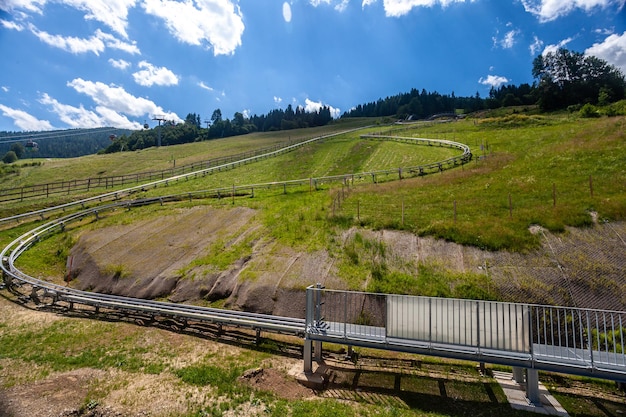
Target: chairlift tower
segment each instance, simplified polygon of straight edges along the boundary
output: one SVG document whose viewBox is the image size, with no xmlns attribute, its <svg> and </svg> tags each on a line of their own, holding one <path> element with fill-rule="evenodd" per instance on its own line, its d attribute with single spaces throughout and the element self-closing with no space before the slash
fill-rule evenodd
<svg viewBox="0 0 626 417">
<path fill-rule="evenodd" d="M 161 115 L 157 116 L 156 115 L 151 119 L 159 122 L 158 134 L 158 138 L 157 147 L 160 147 L 161 145 L 161 122 L 167 121 L 166 120 L 165 116 Z"/>
</svg>

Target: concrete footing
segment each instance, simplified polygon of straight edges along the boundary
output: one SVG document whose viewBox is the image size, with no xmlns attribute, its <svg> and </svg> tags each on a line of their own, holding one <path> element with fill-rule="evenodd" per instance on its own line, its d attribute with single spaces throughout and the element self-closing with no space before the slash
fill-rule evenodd
<svg viewBox="0 0 626 417">
<path fill-rule="evenodd" d="M 568 413 L 548 391 L 541 383 L 537 381 L 538 387 L 538 401 L 532 402 L 528 399 L 526 391 L 526 382 L 518 382 L 519 376 L 518 370 L 515 375 L 511 373 L 497 371 L 493 371 L 493 375 L 503 390 L 509 403 L 513 409 L 521 410 L 548 415 L 564 417 L 568 417 Z M 530 381 L 530 383 L 535 383 L 535 381 Z"/>
<path fill-rule="evenodd" d="M 324 389 L 327 381 L 326 376 L 327 368 L 325 364 L 321 363 L 314 362 L 313 365 L 312 370 L 308 372 L 304 372 L 301 365 L 297 365 L 288 373 L 294 376 L 298 382 L 304 386 L 315 390 L 319 390 Z"/>
</svg>

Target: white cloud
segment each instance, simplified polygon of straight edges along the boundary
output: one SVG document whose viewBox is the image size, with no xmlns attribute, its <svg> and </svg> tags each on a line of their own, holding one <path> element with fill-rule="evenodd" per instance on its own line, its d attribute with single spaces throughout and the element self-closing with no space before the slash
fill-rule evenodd
<svg viewBox="0 0 626 417">
<path fill-rule="evenodd" d="M 20 31 L 24 30 L 24 26 L 12 21 L 8 21 L 1 19 L 0 20 L 0 25 L 6 29 Z"/>
<path fill-rule="evenodd" d="M 142 70 L 133 73 L 133 77 L 136 83 L 140 84 L 140 85 L 149 87 L 156 84 L 156 85 L 165 86 L 177 85 L 179 80 L 177 76 L 170 70 L 164 67 L 156 67 L 146 61 L 142 61 L 137 65 Z"/>
<path fill-rule="evenodd" d="M 117 60 L 115 59 L 110 58 L 108 61 L 113 67 L 122 70 L 124 70 L 131 66 L 131 63 L 122 59 Z"/>
<path fill-rule="evenodd" d="M 120 50 L 126 52 L 130 54 L 140 54 L 140 51 L 136 44 L 136 41 L 132 41 L 131 43 L 125 42 L 118 39 L 114 36 L 110 34 L 105 33 L 98 29 L 96 32 L 96 37 L 102 40 L 108 48 Z"/>
<path fill-rule="evenodd" d="M 141 53 L 135 43 L 129 43 L 121 41 L 110 34 L 105 33 L 98 29 L 93 36 L 86 38 L 81 38 L 70 36 L 53 35 L 47 32 L 38 30 L 32 23 L 29 28 L 33 34 L 39 38 L 43 42 L 49 45 L 66 51 L 75 54 L 92 53 L 98 56 L 107 48 L 118 49 L 133 54 Z"/>
<path fill-rule="evenodd" d="M 9 87 L 5 86 L 3 86 L 1 87 L 2 91 L 6 93 L 10 91 Z"/>
<path fill-rule="evenodd" d="M 539 50 L 543 49 L 544 41 L 540 40 L 535 34 L 533 42 L 529 47 L 530 52 L 532 56 L 535 56 Z"/>
<path fill-rule="evenodd" d="M 488 86 L 494 87 L 496 88 L 510 81 L 510 80 L 505 77 L 501 76 L 493 75 L 489 75 L 485 78 L 480 77 L 479 82 L 479 83 Z"/>
<path fill-rule="evenodd" d="M 136 5 L 136 0 L 63 0 L 64 4 L 69 5 L 79 10 L 86 12 L 85 19 L 98 21 L 104 24 L 125 38 L 129 38 L 126 31 L 127 24 L 128 10 Z"/>
<path fill-rule="evenodd" d="M 2 0 L 0 3 L 0 10 L 4 10 L 8 12 L 13 12 L 16 10 L 22 9 L 31 12 L 42 14 L 43 6 L 46 4 L 47 0 Z"/>
<path fill-rule="evenodd" d="M 239 8 L 230 0 L 196 0 L 195 2 L 187 1 L 183 3 L 172 0 L 144 0 L 143 6 L 147 13 L 163 19 L 170 33 L 180 41 L 188 44 L 200 46 L 208 43 L 213 49 L 214 56 L 233 54 L 236 48 L 241 45 L 241 39 L 244 29 L 243 17 Z"/>
<path fill-rule="evenodd" d="M 95 36 L 88 38 L 81 38 L 70 36 L 65 37 L 63 36 L 50 34 L 44 31 L 39 31 L 38 29 L 31 25 L 31 32 L 43 42 L 49 45 L 66 51 L 75 54 L 79 54 L 91 52 L 98 55 L 105 50 L 105 45 L 102 40 Z"/>
<path fill-rule="evenodd" d="M 566 15 L 577 9 L 581 9 L 588 13 L 592 12 L 598 8 L 606 8 L 616 6 L 621 9 L 626 2 L 625 0 L 521 0 L 526 11 L 536 16 L 542 22 L 549 22 Z"/>
<path fill-rule="evenodd" d="M 521 33 L 521 31 L 519 30 L 513 30 L 508 32 L 507 32 L 505 36 L 500 43 L 503 48 L 508 49 L 512 48 L 514 46 L 515 42 L 515 37 Z"/>
<path fill-rule="evenodd" d="M 514 29 L 516 30 L 511 30 L 506 33 L 502 39 L 498 39 L 499 31 L 492 39 L 495 46 L 499 46 L 505 49 L 511 49 L 515 45 L 516 41 L 516 36 L 522 32 L 518 29 Z"/>
<path fill-rule="evenodd" d="M 77 107 L 60 103 L 55 99 L 44 93 L 42 97 L 39 101 L 43 104 L 50 107 L 53 113 L 57 114 L 61 121 L 65 123 L 72 128 L 90 128 L 108 126 L 108 124 L 104 123 L 100 116 L 93 112 L 85 109 L 83 106 Z"/>
<path fill-rule="evenodd" d="M 125 116 L 110 108 L 103 106 L 96 106 L 95 112 L 90 110 L 85 109 L 82 105 L 78 107 L 60 103 L 55 99 L 44 93 L 39 101 L 43 104 L 49 106 L 51 111 L 55 113 L 59 118 L 71 128 L 91 128 L 109 126 L 120 128 L 138 130 L 142 128 L 142 124 L 135 121 L 131 121 Z"/>
<path fill-rule="evenodd" d="M 621 35 L 613 34 L 609 36 L 601 43 L 596 43 L 586 50 L 585 51 L 585 55 L 592 55 L 602 59 L 620 69 L 626 75 L 626 31 Z"/>
<path fill-rule="evenodd" d="M 123 37 L 128 38 L 126 30 L 128 23 L 127 19 L 129 9 L 135 6 L 137 0 L 61 0 L 59 2 L 85 13 L 85 20 L 95 20 L 104 24 Z M 22 10 L 32 13 L 42 14 L 48 0 L 2 0 L 0 3 L 0 9 L 12 12 Z"/>
<path fill-rule="evenodd" d="M 211 92 L 215 91 L 214 90 L 213 88 L 207 85 L 202 81 L 198 83 L 198 86 L 202 88 Z"/>
<path fill-rule="evenodd" d="M 4 105 L 0 104 L 0 110 L 4 116 L 11 118 L 16 126 L 25 131 L 31 131 L 52 130 L 54 129 L 48 120 L 40 120 L 26 112 L 22 110 L 14 109 Z"/>
<path fill-rule="evenodd" d="M 291 7 L 288 2 L 284 2 L 282 8 L 283 19 L 288 23 L 291 22 L 292 16 L 292 12 Z"/>
<path fill-rule="evenodd" d="M 414 7 L 432 7 L 436 5 L 439 5 L 444 8 L 453 3 L 464 3 L 467 1 L 472 3 L 477 0 L 383 0 L 383 3 L 386 16 L 391 17 L 398 17 L 408 14 Z M 362 7 L 370 6 L 378 0 L 362 0 Z M 327 2 L 331 0 L 315 0 L 318 2 Z"/>
<path fill-rule="evenodd" d="M 306 100 L 305 98 L 305 103 L 304 110 L 307 112 L 317 112 L 324 106 L 328 107 L 330 110 L 331 116 L 334 118 L 338 118 L 340 115 L 340 109 L 332 107 L 333 106 L 326 105 L 321 102 L 315 102 L 307 98 Z"/>
<path fill-rule="evenodd" d="M 99 82 L 86 81 L 78 77 L 67 84 L 79 93 L 87 94 L 98 105 L 120 114 L 124 114 L 136 117 L 148 115 L 150 117 L 155 114 L 164 115 L 166 119 L 182 123 L 182 119 L 172 112 L 166 112 L 159 106 L 147 99 L 134 96 L 127 92 L 121 87 L 106 84 Z"/>
<path fill-rule="evenodd" d="M 342 12 L 346 10 L 350 0 L 343 0 L 335 6 L 335 10 L 339 11 L 337 12 Z"/>
<path fill-rule="evenodd" d="M 283 99 L 280 97 L 274 96 L 273 99 L 275 104 L 278 105 L 282 102 Z"/>
<path fill-rule="evenodd" d="M 566 47 L 568 43 L 569 43 L 574 39 L 570 37 L 563 40 L 556 44 L 551 44 L 546 46 L 543 51 L 541 55 L 545 55 L 549 53 L 555 53 L 560 49 Z"/>
</svg>

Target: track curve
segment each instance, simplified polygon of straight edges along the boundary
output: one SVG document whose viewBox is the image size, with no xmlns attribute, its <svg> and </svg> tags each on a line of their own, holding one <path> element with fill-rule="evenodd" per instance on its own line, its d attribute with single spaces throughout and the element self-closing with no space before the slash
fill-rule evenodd
<svg viewBox="0 0 626 417">
<path fill-rule="evenodd" d="M 73 310 L 77 305 L 91 307 L 97 311 L 101 308 L 131 314 L 139 314 L 149 317 L 164 317 L 177 320 L 201 322 L 250 328 L 270 332 L 305 335 L 305 319 L 211 308 L 86 292 L 55 284 L 29 276 L 14 266 L 17 259 L 28 249 L 46 237 L 63 230 L 68 224 L 79 221 L 89 216 L 95 216 L 104 211 L 182 199 L 200 193 L 206 195 L 207 191 L 133 200 L 119 200 L 124 196 L 129 196 L 139 190 L 201 175 L 217 170 L 229 169 L 237 166 L 284 153 L 313 142 L 360 130 L 361 128 L 318 137 L 268 153 L 227 164 L 140 185 L 45 209 L 0 219 L 0 223 L 48 214 L 79 206 L 82 210 L 56 218 L 25 233 L 6 246 L 0 254 L 4 287 L 25 302 L 33 302 L 38 305 L 53 305 Z M 467 145 L 452 141 L 394 136 L 362 135 L 362 138 L 399 141 L 421 145 L 451 147 L 462 151 L 461 155 L 423 166 L 403 168 L 407 173 L 421 175 L 468 163 L 472 157 L 470 149 Z M 283 186 L 309 183 L 313 180 L 322 182 L 343 181 L 350 178 L 397 172 L 396 168 L 390 170 L 295 180 L 277 183 L 255 184 L 223 189 L 227 191 L 257 187 Z M 84 207 L 89 203 L 100 203 L 111 200 L 118 200 L 88 208 Z M 211 190 L 219 194 L 220 189 Z"/>
</svg>

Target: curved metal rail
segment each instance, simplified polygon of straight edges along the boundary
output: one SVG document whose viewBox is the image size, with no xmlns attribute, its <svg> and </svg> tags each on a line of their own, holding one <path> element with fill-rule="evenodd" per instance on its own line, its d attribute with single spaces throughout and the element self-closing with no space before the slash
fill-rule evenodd
<svg viewBox="0 0 626 417">
<path fill-rule="evenodd" d="M 84 210 L 63 216 L 39 226 L 21 236 L 6 246 L 0 255 L 2 259 L 1 268 L 5 287 L 25 300 L 31 300 L 38 304 L 46 302 L 56 305 L 63 302 L 70 310 L 77 304 L 128 312 L 244 327 L 273 332 L 304 335 L 306 322 L 302 319 L 193 306 L 87 292 L 54 284 L 29 276 L 18 269 L 15 265 L 16 260 L 33 245 L 49 235 L 62 231 L 70 223 L 79 221 L 90 215 L 98 217 L 99 213 L 104 211 L 168 201 L 201 196 L 226 194 L 254 188 L 269 188 L 273 186 L 301 185 L 306 183 L 319 182 L 342 181 L 372 175 L 388 174 L 397 171 L 389 170 L 287 181 L 280 183 L 257 184 L 126 201 L 118 201 L 89 208 L 84 207 L 87 203 L 104 201 L 110 199 L 118 200 L 124 194 L 129 195 L 139 190 L 154 186 L 230 168 L 287 152 L 310 143 L 343 134 L 364 129 L 361 128 L 329 135 L 322 136 L 282 148 L 265 154 L 257 155 L 227 164 L 169 178 L 34 212 L 21 214 L 0 220 L 0 222 L 19 219 L 31 216 L 41 216 L 45 213 L 80 205 Z M 364 138 L 391 140 L 398 140 L 411 143 L 452 147 L 462 150 L 462 154 L 436 163 L 418 167 L 405 168 L 406 172 L 416 172 L 422 175 L 431 169 L 442 170 L 443 165 L 456 166 L 470 161 L 472 156 L 470 148 L 463 144 L 451 141 L 374 135 L 363 135 Z M 27 291 L 20 290 L 27 286 Z"/>
<path fill-rule="evenodd" d="M 77 304 L 93 307 L 97 310 L 103 308 L 129 313 L 137 313 L 153 317 L 165 317 L 181 320 L 227 325 L 265 331 L 298 335 L 304 335 L 304 319 L 195 306 L 95 293 L 78 290 L 44 281 L 25 274 L 15 266 L 16 260 L 29 248 L 47 236 L 63 230 L 70 223 L 79 221 L 90 215 L 97 215 L 101 212 L 134 205 L 127 202 L 119 202 L 92 208 L 51 221 L 28 232 L 11 242 L 1 253 L 4 286 L 10 291 L 26 301 L 32 301 L 37 304 L 64 305 L 71 310 Z M 147 204 L 144 200 L 137 204 Z"/>
</svg>

